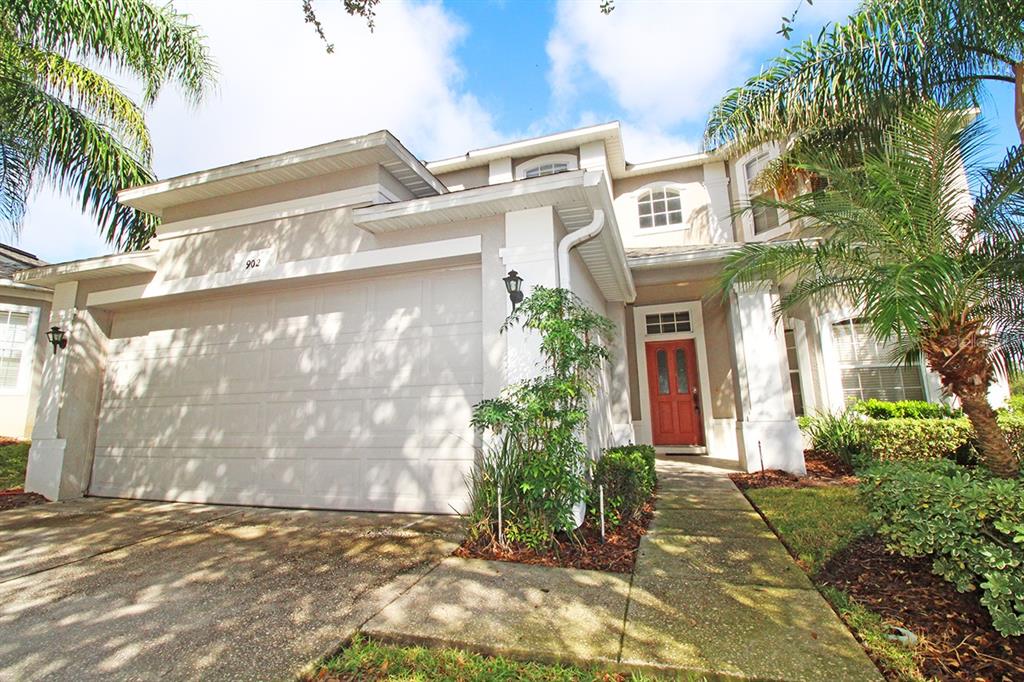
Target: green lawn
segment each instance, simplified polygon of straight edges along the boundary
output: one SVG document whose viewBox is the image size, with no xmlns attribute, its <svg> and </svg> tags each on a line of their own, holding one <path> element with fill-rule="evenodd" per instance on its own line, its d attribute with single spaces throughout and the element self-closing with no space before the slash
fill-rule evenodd
<svg viewBox="0 0 1024 682">
<path fill-rule="evenodd" d="M 855 487 L 839 486 L 792 489 L 779 487 L 746 490 L 746 494 L 758 507 L 804 565 L 806 571 L 813 575 L 836 553 L 858 537 L 871 531 L 871 526 L 867 519 L 867 509 L 861 501 Z"/>
<path fill-rule="evenodd" d="M 812 578 L 832 556 L 859 537 L 873 530 L 867 519 L 867 510 L 855 487 L 841 486 L 825 486 L 798 489 L 777 487 L 745 490 L 746 495 L 762 512 L 793 552 L 797 555 Z M 819 585 L 820 590 L 847 624 L 858 636 L 871 655 L 897 679 L 915 682 L 923 679 L 912 651 L 886 637 L 889 631 L 881 617 L 852 600 L 845 592 L 828 586 Z"/>
<path fill-rule="evenodd" d="M 624 674 L 596 669 L 587 670 L 570 666 L 520 662 L 500 657 L 489 657 L 458 650 L 417 647 L 401 647 L 381 644 L 358 635 L 341 653 L 325 662 L 321 668 L 308 679 L 318 681 L 353 680 L 405 682 L 449 681 L 454 682 L 500 682 L 504 681 L 553 682 L 640 682 L 647 680 L 660 679 L 637 673 Z M 704 678 L 685 677 L 676 679 L 696 680 Z"/>
<path fill-rule="evenodd" d="M 26 442 L 0 446 L 0 490 L 22 486 L 24 484 L 27 461 L 30 444 Z"/>
</svg>

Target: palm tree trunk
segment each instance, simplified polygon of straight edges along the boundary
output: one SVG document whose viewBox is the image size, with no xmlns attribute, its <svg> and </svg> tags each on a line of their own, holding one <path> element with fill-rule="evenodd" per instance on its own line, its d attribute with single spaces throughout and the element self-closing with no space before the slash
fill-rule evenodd
<svg viewBox="0 0 1024 682">
<path fill-rule="evenodd" d="M 1015 79 L 1015 120 L 1019 135 L 1023 144 L 1024 142 L 1024 62 L 1020 62 L 1015 64 L 1013 68 Z"/>
<path fill-rule="evenodd" d="M 1014 478 L 1020 474 L 1020 466 L 1011 450 L 1005 434 L 999 426 L 995 413 L 988 402 L 987 395 L 972 393 L 966 395 L 958 396 L 964 413 L 972 424 L 982 459 L 987 467 L 996 475 L 1005 478 Z"/>
</svg>

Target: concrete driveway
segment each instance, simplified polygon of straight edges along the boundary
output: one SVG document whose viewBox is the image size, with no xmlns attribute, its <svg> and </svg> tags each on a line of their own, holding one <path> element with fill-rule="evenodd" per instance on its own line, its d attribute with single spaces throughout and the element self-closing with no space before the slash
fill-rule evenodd
<svg viewBox="0 0 1024 682">
<path fill-rule="evenodd" d="M 338 644 L 453 551 L 459 530 L 457 518 L 412 515 L 295 511 L 115 500 L 89 499 L 0 512 L 0 679 L 149 680 L 158 679 L 287 679 Z"/>
</svg>

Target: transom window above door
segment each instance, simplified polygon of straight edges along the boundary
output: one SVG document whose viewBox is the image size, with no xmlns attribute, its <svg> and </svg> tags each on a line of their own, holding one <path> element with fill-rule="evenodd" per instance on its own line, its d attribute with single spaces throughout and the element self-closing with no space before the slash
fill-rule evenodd
<svg viewBox="0 0 1024 682">
<path fill-rule="evenodd" d="M 685 311 L 673 312 L 649 314 L 645 316 L 646 331 L 648 335 L 657 334 L 688 332 L 692 331 L 691 324 L 690 313 Z"/>
<path fill-rule="evenodd" d="M 648 190 L 639 195 L 638 204 L 639 227 L 642 229 L 646 228 L 665 227 L 672 225 L 681 225 L 683 221 L 680 191 L 668 187 Z"/>
</svg>

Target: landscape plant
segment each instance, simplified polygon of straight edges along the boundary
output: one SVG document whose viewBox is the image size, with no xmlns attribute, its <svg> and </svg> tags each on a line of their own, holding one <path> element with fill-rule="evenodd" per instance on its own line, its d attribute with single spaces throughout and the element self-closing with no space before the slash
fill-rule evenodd
<svg viewBox="0 0 1024 682">
<path fill-rule="evenodd" d="M 952 583 L 962 592 L 980 590 L 980 603 L 989 611 L 995 629 L 1007 636 L 1024 634 L 1024 479 L 997 479 L 982 469 L 962 467 L 946 459 L 912 464 L 905 462 L 876 464 L 863 475 L 872 520 L 891 549 L 910 557 L 927 556 L 931 558 L 933 571 Z"/>
<path fill-rule="evenodd" d="M 160 92 L 173 83 L 187 97 L 198 101 L 212 86 L 214 68 L 200 30 L 172 6 L 140 0 L 9 0 L 0 3 L 0 223 L 15 231 L 20 227 L 30 195 L 42 183 L 77 196 L 83 210 L 95 218 L 108 242 L 121 249 L 144 248 L 153 235 L 156 218 L 116 201 L 117 191 L 155 180 L 151 166 L 152 144 L 141 107 L 152 104 Z M 107 75 L 137 80 L 142 90 L 141 103 L 137 103 Z"/>
<path fill-rule="evenodd" d="M 820 412 L 803 421 L 802 430 L 810 440 L 812 449 L 834 455 L 847 464 L 852 465 L 865 451 L 864 420 L 851 410 L 840 413 Z"/>
<path fill-rule="evenodd" d="M 861 304 L 861 317 L 877 340 L 895 342 L 899 352 L 893 363 L 920 356 L 959 402 L 972 425 L 981 459 L 997 476 L 1016 477 L 1019 467 L 986 396 L 997 374 L 997 357 L 1016 367 L 1024 357 L 1024 268 L 1020 268 L 1020 255 L 1024 250 L 1024 160 L 1013 160 L 994 169 L 981 165 L 983 130 L 969 113 L 924 102 L 892 122 L 883 133 L 878 147 L 864 147 L 855 164 L 833 148 L 805 149 L 795 162 L 802 171 L 823 180 L 813 190 L 785 200 L 763 195 L 744 208 L 773 207 L 799 238 L 781 243 L 748 243 L 727 258 L 720 281 L 726 291 L 743 281 L 777 281 L 783 286 L 778 313 L 824 297 L 838 297 Z"/>
<path fill-rule="evenodd" d="M 484 432 L 486 443 L 482 465 L 470 480 L 471 496 L 470 535 L 496 541 L 500 538 L 540 551 L 551 545 L 557 532 L 571 532 L 576 528 L 572 508 L 587 498 L 591 459 L 583 435 L 587 429 L 590 401 L 594 393 L 597 373 L 608 357 L 605 342 L 612 330 L 611 321 L 588 308 L 574 293 L 558 288 L 536 287 L 503 324 L 502 332 L 518 325 L 538 341 L 542 364 L 536 377 L 508 386 L 499 397 L 482 401 L 474 407 L 472 425 Z M 501 529 L 498 524 L 497 485 L 502 485 Z"/>
<path fill-rule="evenodd" d="M 652 496 L 656 488 L 655 449 L 648 445 L 632 445 L 608 449 L 595 464 L 587 511 L 596 519 L 600 511 L 600 495 L 603 488 L 605 520 L 612 529 L 624 522 L 638 518 L 645 504 Z"/>
<path fill-rule="evenodd" d="M 961 412 L 943 403 L 935 403 L 919 400 L 885 401 L 877 399 L 869 399 L 855 402 L 850 406 L 850 410 L 874 419 L 931 419 L 952 418 L 962 416 Z"/>
</svg>

